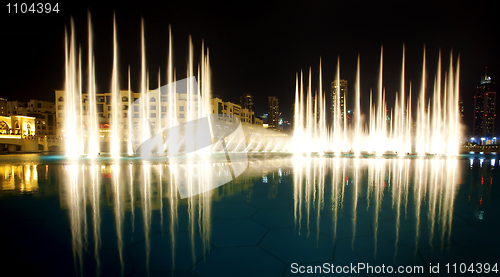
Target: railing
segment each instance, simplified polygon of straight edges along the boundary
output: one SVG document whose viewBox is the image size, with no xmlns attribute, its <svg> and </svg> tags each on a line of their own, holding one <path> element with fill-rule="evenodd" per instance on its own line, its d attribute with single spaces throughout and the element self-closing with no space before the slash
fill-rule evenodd
<svg viewBox="0 0 500 277">
<path fill-rule="evenodd" d="M 21 139 L 22 137 L 22 135 L 20 134 L 1 134 L 0 132 L 0 138 L 15 139 Z"/>
</svg>

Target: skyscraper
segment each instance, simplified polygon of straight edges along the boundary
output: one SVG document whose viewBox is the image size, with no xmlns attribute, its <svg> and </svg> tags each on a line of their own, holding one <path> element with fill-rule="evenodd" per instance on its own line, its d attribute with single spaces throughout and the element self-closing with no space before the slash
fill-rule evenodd
<svg viewBox="0 0 500 277">
<path fill-rule="evenodd" d="M 332 108 L 331 106 L 332 114 L 332 118 L 336 118 L 336 113 L 335 109 L 337 104 L 337 101 L 339 101 L 340 115 L 340 120 L 343 121 L 345 116 L 346 116 L 346 111 L 348 90 L 347 86 L 348 82 L 344 79 L 340 79 L 340 87 L 338 92 L 337 85 L 337 80 L 333 81 L 331 85 L 331 92 Z"/>
<path fill-rule="evenodd" d="M 279 105 L 278 98 L 274 96 L 269 96 L 268 99 L 268 128 L 278 130 L 279 118 Z"/>
<path fill-rule="evenodd" d="M 246 93 L 241 96 L 240 97 L 240 105 L 244 110 L 245 108 L 248 109 L 249 111 L 253 111 L 253 97 L 250 93 Z"/>
<path fill-rule="evenodd" d="M 473 135 L 477 137 L 485 138 L 486 140 L 490 139 L 495 136 L 495 129 L 494 131 L 496 112 L 496 91 L 494 87 L 494 82 L 491 81 L 491 77 L 486 74 L 481 77 L 481 83 L 477 85 L 476 92 L 474 98 L 474 104 L 475 108 L 474 112 Z"/>
</svg>

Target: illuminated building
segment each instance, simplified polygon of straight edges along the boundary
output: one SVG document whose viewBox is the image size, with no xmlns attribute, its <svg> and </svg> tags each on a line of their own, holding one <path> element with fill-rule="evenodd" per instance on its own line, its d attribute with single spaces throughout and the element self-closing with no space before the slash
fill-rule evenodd
<svg viewBox="0 0 500 277">
<path fill-rule="evenodd" d="M 169 104 L 169 100 L 167 95 L 159 95 L 158 90 L 153 90 L 149 92 L 149 98 L 148 113 L 151 126 L 154 131 L 158 132 L 162 121 L 167 119 Z M 243 123 L 248 123 L 262 126 L 262 120 L 255 117 L 253 112 L 246 109 L 242 109 L 240 105 L 229 102 L 225 102 L 216 97 L 211 99 L 212 113 L 232 115 L 239 117 Z M 96 108 L 98 123 L 100 127 L 101 137 L 106 140 L 110 135 L 110 124 L 113 110 L 112 93 L 96 93 Z M 123 126 L 125 130 L 129 128 L 128 112 L 130 103 L 133 107 L 131 122 L 134 129 L 137 129 L 140 123 L 142 117 L 139 105 L 132 104 L 141 96 L 141 93 L 130 92 L 134 99 L 129 99 L 129 90 L 120 90 L 120 94 L 121 104 L 118 108 L 122 116 Z M 57 133 L 60 137 L 65 135 L 65 120 L 64 116 L 65 94 L 64 90 L 55 90 L 56 102 Z M 177 122 L 184 123 L 187 119 L 187 97 L 185 93 L 175 93 L 175 99 Z M 85 116 L 89 108 L 89 103 L 87 94 L 82 94 L 83 124 L 85 129 L 87 125 Z M 199 108 L 196 99 L 192 99 L 195 111 Z"/>
<path fill-rule="evenodd" d="M 268 124 L 268 128 L 278 130 L 279 128 L 278 123 L 279 125 L 279 114 L 280 116 L 279 109 L 279 102 L 277 97 L 273 96 L 269 96 L 268 99 L 268 119 L 267 117 Z"/>
<path fill-rule="evenodd" d="M 495 129 L 494 131 L 496 112 L 496 91 L 494 87 L 494 82 L 491 81 L 491 77 L 486 74 L 481 79 L 481 83 L 477 85 L 476 92 L 474 98 L 474 105 L 475 109 L 474 112 L 473 135 L 475 137 L 484 138 L 485 144 L 491 144 L 487 142 L 492 140 L 491 138 L 495 137 Z"/>
<path fill-rule="evenodd" d="M 231 115 L 235 116 L 239 118 L 242 124 L 250 124 L 262 126 L 264 122 L 260 118 L 256 117 L 253 110 L 246 108 L 234 103 L 230 102 L 225 102 L 221 99 L 217 97 L 211 99 L 212 113 L 216 114 Z M 227 117 L 229 121 L 230 117 Z"/>
<path fill-rule="evenodd" d="M 340 84 L 339 93 L 338 91 L 337 84 L 337 80 L 333 81 L 331 85 L 331 99 L 332 107 L 331 105 L 332 113 L 332 118 L 335 118 L 335 108 L 337 104 L 337 101 L 339 101 L 340 113 L 340 120 L 343 121 L 345 116 L 346 116 L 347 97 L 348 93 L 348 86 L 347 88 L 348 82 L 344 79 L 340 79 Z"/>
<path fill-rule="evenodd" d="M 248 109 L 249 111 L 253 111 L 253 97 L 251 94 L 247 93 L 246 93 L 241 96 L 240 97 L 240 104 L 243 109 Z"/>
</svg>

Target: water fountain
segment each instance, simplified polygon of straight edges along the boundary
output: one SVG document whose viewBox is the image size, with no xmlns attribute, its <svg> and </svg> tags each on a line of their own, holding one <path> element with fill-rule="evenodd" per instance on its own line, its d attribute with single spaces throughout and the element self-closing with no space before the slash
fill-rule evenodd
<svg viewBox="0 0 500 277">
<path fill-rule="evenodd" d="M 370 91 L 370 107 L 367 115 L 361 112 L 360 61 L 358 56 L 354 103 L 355 120 L 351 123 L 339 112 L 334 112 L 331 126 L 327 126 L 327 117 L 331 115 L 326 107 L 326 95 L 323 91 L 321 61 L 319 68 L 319 89 L 313 94 L 311 68 L 306 89 L 303 73 L 296 77 L 294 124 L 293 136 L 274 139 L 270 136 L 249 136 L 247 132 L 235 144 L 240 145 L 245 141 L 243 149 L 231 151 L 244 152 L 255 151 L 332 154 L 336 155 L 349 154 L 359 155 L 366 154 L 380 156 L 386 154 L 404 156 L 409 154 L 426 155 L 458 155 L 460 131 L 458 104 L 459 61 L 454 65 L 451 52 L 450 66 L 443 83 L 441 79 L 441 53 L 438 59 L 437 71 L 431 100 L 426 88 L 426 54 L 424 49 L 423 58 L 422 81 L 416 107 L 413 111 L 411 86 L 407 89 L 405 85 L 405 50 L 403 46 L 400 92 L 396 92 L 394 108 L 389 111 L 383 80 L 383 47 L 381 51 L 378 87 L 375 95 Z M 82 97 L 82 71 L 81 50 L 76 48 L 73 23 L 71 23 L 71 36 L 66 35 L 66 95 L 65 116 L 67 123 L 66 156 L 83 156 L 95 157 L 101 152 L 108 152 L 114 159 L 124 155 L 134 155 L 140 144 L 158 133 L 157 143 L 166 155 L 171 156 L 193 152 L 195 146 L 186 139 L 195 136 L 197 124 L 185 130 L 183 134 L 170 132 L 168 137 L 159 135 L 163 130 L 197 120 L 215 112 L 210 98 L 210 67 L 208 51 L 202 45 L 201 58 L 196 80 L 194 76 L 193 46 L 190 37 L 186 79 L 177 81 L 172 60 L 173 55 L 171 30 L 169 36 L 166 85 L 162 87 L 160 80 L 156 90 L 149 90 L 149 74 L 146 65 L 146 51 L 143 21 L 141 29 L 141 81 L 139 97 L 132 93 L 130 87 L 130 67 L 128 74 L 128 93 L 119 90 L 119 81 L 116 28 L 116 19 L 113 20 L 113 68 L 111 82 L 111 105 L 110 126 L 105 149 L 98 149 L 103 136 L 98 125 L 95 95 L 95 71 L 94 67 L 92 25 L 89 13 L 87 98 Z M 222 151 L 213 134 L 214 123 L 210 123 L 213 145 L 199 155 Z M 125 97 L 129 100 L 127 113 L 122 117 L 120 110 Z M 337 62 L 336 81 L 340 83 L 340 57 Z M 334 101 L 334 110 L 340 111 L 340 101 Z M 340 86 L 336 87 L 335 98 L 340 96 Z M 84 105 L 81 100 L 89 100 Z"/>
<path fill-rule="evenodd" d="M 198 66 L 197 81 L 194 76 L 194 58 L 192 41 L 189 37 L 189 53 L 187 74 L 188 78 L 183 80 L 185 86 L 183 92 L 178 91 L 172 56 L 172 36 L 169 30 L 169 39 L 167 69 L 167 87 L 162 89 L 160 82 L 157 90 L 149 90 L 149 75 L 146 65 L 146 49 L 144 33 L 144 21 L 141 27 L 141 73 L 140 96 L 136 98 L 130 87 L 130 66 L 128 72 L 128 91 L 121 91 L 119 87 L 119 73 L 117 32 L 116 19 L 113 17 L 113 59 L 111 83 L 111 109 L 108 133 L 103 135 L 103 131 L 99 123 L 96 97 L 95 66 L 91 17 L 89 12 L 88 19 L 88 54 L 87 95 L 83 97 L 81 49 L 77 49 L 74 32 L 74 23 L 71 21 L 71 35 L 66 34 L 66 46 L 65 53 L 66 63 L 65 70 L 66 74 L 64 115 L 65 143 L 66 155 L 70 157 L 86 156 L 91 157 L 96 157 L 104 152 L 116 158 L 126 155 L 133 155 L 140 144 L 150 138 L 152 134 L 164 129 L 198 119 L 210 113 L 210 66 L 208 50 L 202 44 L 201 62 Z M 181 138 L 180 134 L 175 134 L 170 138 L 162 138 L 167 147 L 169 155 L 177 154 Z M 186 145 L 186 151 L 192 150 L 192 145 Z M 122 101 L 129 105 L 122 108 Z M 188 130 L 187 137 L 194 130 Z M 100 149 L 105 141 L 104 149 Z M 181 113 L 179 106 L 183 109 Z M 125 112 L 122 117 L 122 110 Z"/>
<path fill-rule="evenodd" d="M 432 101 L 426 104 L 427 99 L 426 86 L 426 67 L 425 48 L 423 58 L 422 83 L 416 113 L 416 121 L 412 120 L 411 86 L 406 94 L 405 85 L 405 51 L 403 46 L 403 54 L 401 76 L 401 91 L 396 93 L 394 109 L 389 112 L 382 80 L 383 72 L 383 47 L 381 51 L 377 100 L 374 104 L 373 95 L 370 91 L 370 109 L 368 115 L 362 115 L 360 107 L 360 63 L 358 58 L 355 90 L 354 111 L 355 119 L 352 126 L 348 126 L 346 117 L 342 117 L 340 112 L 334 112 L 332 127 L 326 127 L 325 118 L 329 111 L 325 105 L 325 96 L 322 91 L 321 60 L 319 72 L 319 92 L 312 96 L 311 81 L 311 69 L 309 73 L 309 81 L 306 93 L 304 91 L 303 76 L 302 72 L 296 79 L 293 144 L 292 152 L 309 153 L 326 153 L 330 152 L 336 155 L 349 153 L 358 156 L 362 153 L 373 154 L 379 156 L 386 154 L 395 154 L 401 156 L 412 154 L 417 154 L 421 156 L 429 154 L 457 155 L 458 151 L 461 127 L 459 120 L 459 87 L 458 83 L 459 75 L 459 62 L 454 69 L 452 57 L 444 84 L 441 80 L 441 54 L 439 56 Z M 340 83 L 340 63 L 338 60 L 336 79 Z M 333 109 L 340 111 L 340 101 L 335 101 Z M 337 86 L 336 96 L 340 95 L 340 86 Z M 416 136 L 416 140 L 411 139 Z M 364 122 L 363 117 L 367 118 Z"/>
</svg>

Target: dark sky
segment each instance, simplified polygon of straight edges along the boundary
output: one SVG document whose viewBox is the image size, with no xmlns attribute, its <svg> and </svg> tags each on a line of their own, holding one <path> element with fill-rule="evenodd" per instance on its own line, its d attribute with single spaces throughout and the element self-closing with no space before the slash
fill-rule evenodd
<svg viewBox="0 0 500 277">
<path fill-rule="evenodd" d="M 341 67 L 341 78 L 348 79 L 350 92 L 354 92 L 357 55 L 361 57 L 362 108 L 368 106 L 370 88 L 377 89 L 381 45 L 384 47 L 384 83 L 390 107 L 400 84 L 402 48 L 406 44 L 406 76 L 407 90 L 411 81 L 414 94 L 420 89 L 423 47 L 426 46 L 428 87 L 431 87 L 438 61 L 437 56 L 441 48 L 443 57 L 442 65 L 444 70 L 448 69 L 451 49 L 455 62 L 460 53 L 460 93 L 466 104 L 466 124 L 472 124 L 473 94 L 480 77 L 488 66 L 488 73 L 495 82 L 500 78 L 498 48 L 498 21 L 494 1 L 382 1 L 347 1 L 260 3 L 254 1 L 236 2 L 232 5 L 189 4 L 184 1 L 174 1 L 163 4 L 148 4 L 144 1 L 131 4 L 122 1 L 114 4 L 59 4 L 59 13 L 41 14 L 8 12 L 6 5 L 2 14 L 2 78 L 0 85 L 0 95 L 10 100 L 26 101 L 30 99 L 54 100 L 53 89 L 62 89 L 64 84 L 64 27 L 69 26 L 70 16 L 74 18 L 78 41 L 81 45 L 85 61 L 87 48 L 87 9 L 91 10 L 95 40 L 96 78 L 99 91 L 108 91 L 110 87 L 112 58 L 112 28 L 113 10 L 117 17 L 121 87 L 126 90 L 126 71 L 130 63 L 132 74 L 132 89 L 137 91 L 139 87 L 140 61 L 140 29 L 141 15 L 145 21 L 147 65 L 150 71 L 150 88 L 157 88 L 159 67 L 162 77 L 161 84 L 165 84 L 168 38 L 168 25 L 172 26 L 174 58 L 178 79 L 185 77 L 188 41 L 188 35 L 192 35 L 197 62 L 201 51 L 201 40 L 209 48 L 212 71 L 212 92 L 226 100 L 238 103 L 240 95 L 247 92 L 254 95 L 256 113 L 266 113 L 267 95 L 278 95 L 283 118 L 289 119 L 295 91 L 295 74 L 302 69 L 306 74 L 312 66 L 313 88 L 317 88 L 319 59 L 322 58 L 324 90 L 328 91 L 334 78 L 339 55 Z"/>
</svg>

